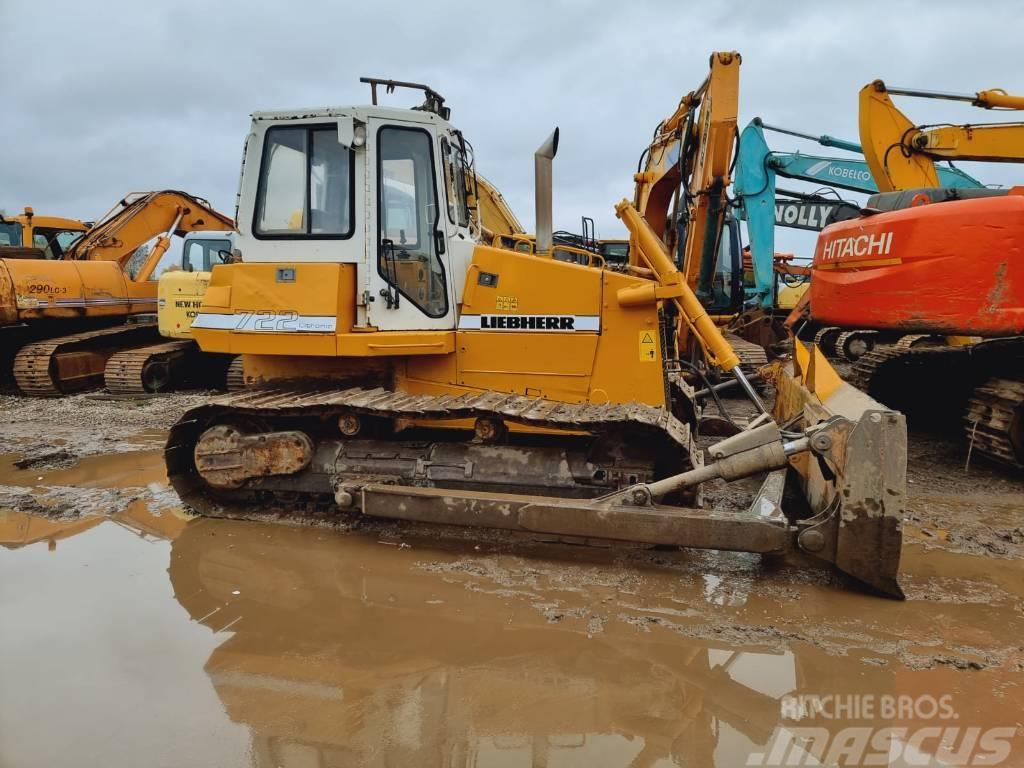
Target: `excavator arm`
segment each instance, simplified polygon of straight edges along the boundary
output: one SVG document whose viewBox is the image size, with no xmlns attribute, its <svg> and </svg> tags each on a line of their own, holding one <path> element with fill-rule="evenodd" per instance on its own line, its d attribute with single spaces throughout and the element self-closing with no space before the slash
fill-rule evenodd
<svg viewBox="0 0 1024 768">
<path fill-rule="evenodd" d="M 771 151 L 765 136 L 766 130 L 810 140 L 823 146 L 861 153 L 861 144 L 827 135 L 815 135 L 765 124 L 760 118 L 754 118 L 742 132 L 735 170 L 734 189 L 741 202 L 741 216 L 747 223 L 756 288 L 763 307 L 771 306 L 774 284 L 774 227 L 780 226 L 819 231 L 828 224 L 859 215 L 859 207 L 836 198 L 777 191 L 776 182 L 778 177 L 818 183 L 832 187 L 868 194 L 879 192 L 866 159 L 825 157 L 794 152 L 786 153 Z M 982 183 L 957 168 L 944 165 L 934 167 L 941 187 L 982 188 Z"/>
<path fill-rule="evenodd" d="M 709 74 L 699 88 L 683 97 L 674 113 L 660 124 L 644 156 L 643 168 L 635 176 L 634 206 L 671 253 L 676 251 L 687 283 L 703 301 L 710 296 L 711 281 L 725 214 L 737 125 L 740 55 L 736 52 L 718 52 L 711 54 Z M 668 224 L 681 220 L 685 221 L 685 234 L 681 236 Z"/>
<path fill-rule="evenodd" d="M 474 189 L 475 180 L 475 208 L 477 212 L 478 222 L 484 239 L 489 242 L 499 235 L 523 235 L 525 231 L 518 219 L 504 198 L 494 185 L 480 174 L 475 172 L 471 175 L 467 173 L 468 189 Z"/>
<path fill-rule="evenodd" d="M 198 231 L 230 231 L 234 229 L 234 221 L 213 209 L 205 200 L 180 191 L 165 190 L 146 193 L 134 193 L 125 197 L 90 230 L 70 248 L 64 258 L 71 260 L 112 261 L 124 269 L 139 247 L 156 237 L 157 239 L 134 278 L 137 283 L 147 280 L 169 246 L 171 236 Z"/>
<path fill-rule="evenodd" d="M 933 127 L 917 126 L 891 100 L 892 94 L 923 98 L 960 101 L 982 108 L 1004 110 L 1024 110 L 1024 97 L 1012 96 L 999 89 L 962 94 L 887 87 L 882 80 L 876 80 L 861 89 L 859 99 L 859 128 L 865 157 L 881 192 L 943 186 L 933 160 L 973 160 L 993 162 L 1019 162 L 1024 160 L 1024 123 L 1013 123 L 946 125 Z"/>
</svg>

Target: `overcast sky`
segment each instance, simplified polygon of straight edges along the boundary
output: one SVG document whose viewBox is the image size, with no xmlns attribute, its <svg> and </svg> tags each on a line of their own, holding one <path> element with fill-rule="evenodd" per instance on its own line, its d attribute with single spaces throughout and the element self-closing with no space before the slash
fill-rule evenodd
<svg viewBox="0 0 1024 768">
<path fill-rule="evenodd" d="M 232 215 L 242 146 L 252 110 L 367 103 L 369 90 L 357 81 L 363 75 L 427 82 L 447 98 L 454 122 L 475 145 L 478 169 L 498 186 L 528 229 L 533 229 L 532 152 L 556 124 L 562 129 L 555 169 L 555 227 L 578 231 L 581 214 L 595 218 L 599 236 L 622 233 L 611 206 L 632 191 L 632 174 L 656 124 L 705 76 L 711 50 L 741 51 L 741 126 L 756 115 L 773 124 L 856 139 L 857 91 L 877 76 L 899 85 L 972 92 L 993 86 L 1024 94 L 1024 72 L 1018 66 L 1024 4 L 1013 2 L 770 3 L 598 2 L 547 0 L 540 2 L 257 2 L 197 1 L 64 2 L 0 0 L 4 109 L 0 127 L 0 208 L 10 213 L 32 204 L 37 212 L 88 219 L 98 217 L 129 191 L 176 187 L 207 198 L 218 208 Z M 1001 117 L 959 105 L 902 100 L 907 113 L 920 122 L 984 120 Z M 964 167 L 986 182 L 1009 184 L 1022 176 L 1014 165 Z M 778 150 L 823 151 L 814 145 L 780 136 L 771 138 Z M 812 249 L 814 237 L 783 235 L 779 248 Z M 411 98 L 394 96 L 391 104 L 410 105 Z"/>
</svg>

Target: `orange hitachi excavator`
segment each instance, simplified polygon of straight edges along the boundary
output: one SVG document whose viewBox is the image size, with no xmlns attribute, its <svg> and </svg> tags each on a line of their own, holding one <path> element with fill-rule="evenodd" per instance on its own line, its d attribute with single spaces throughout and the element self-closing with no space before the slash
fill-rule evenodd
<svg viewBox="0 0 1024 768">
<path fill-rule="evenodd" d="M 176 190 L 133 194 L 122 200 L 57 260 L 37 259 L 0 259 L 0 377 L 13 381 L 24 395 L 54 396 L 101 386 L 107 361 L 117 352 L 159 341 L 156 322 L 143 322 L 157 311 L 157 284 L 153 272 L 170 246 L 172 236 L 200 230 L 232 230 L 234 221 L 212 209 L 206 201 Z"/>
<path fill-rule="evenodd" d="M 1005 162 L 1024 162 L 1024 122 L 916 127 L 891 101 L 890 94 L 963 101 L 989 109 L 1024 109 L 1024 99 L 995 90 L 963 95 L 886 87 L 880 80 L 863 88 L 860 95 L 860 130 L 864 153 L 881 193 L 872 197 L 862 216 L 827 227 L 818 240 L 810 289 L 812 318 L 821 323 L 843 327 L 875 329 L 900 342 L 865 354 L 854 367 L 853 382 L 875 398 L 906 413 L 912 422 L 963 422 L 971 450 L 1014 468 L 1024 468 L 1024 186 L 1007 189 L 945 189 L 938 187 L 933 160 L 960 159 Z M 947 344 L 942 337 L 983 337 Z M 919 344 L 937 337 L 942 344 Z"/>
</svg>

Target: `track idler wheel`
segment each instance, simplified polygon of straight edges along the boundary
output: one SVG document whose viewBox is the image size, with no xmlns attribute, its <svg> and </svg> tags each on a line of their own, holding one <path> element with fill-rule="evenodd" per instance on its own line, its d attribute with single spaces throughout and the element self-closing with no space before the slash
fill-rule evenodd
<svg viewBox="0 0 1024 768">
<path fill-rule="evenodd" d="M 142 385 L 146 393 L 159 393 L 165 391 L 170 387 L 173 377 L 169 362 L 164 360 L 156 360 L 147 363 L 142 369 L 141 378 Z"/>
<path fill-rule="evenodd" d="M 840 334 L 835 340 L 834 344 L 835 356 L 842 358 L 850 362 L 855 362 L 861 357 L 875 348 L 875 333 L 870 331 L 847 331 Z"/>
<path fill-rule="evenodd" d="M 814 338 L 814 344 L 828 357 L 833 358 L 837 356 L 836 341 L 842 333 L 842 328 L 830 326 L 818 330 Z"/>
<path fill-rule="evenodd" d="M 247 435 L 230 425 L 219 425 L 207 429 L 200 437 L 194 450 L 195 467 L 199 474 L 210 486 L 223 489 L 236 489 L 242 487 L 249 479 L 277 475 L 291 475 L 306 469 L 312 460 L 314 449 L 313 442 L 305 433 L 294 430 Z"/>
</svg>

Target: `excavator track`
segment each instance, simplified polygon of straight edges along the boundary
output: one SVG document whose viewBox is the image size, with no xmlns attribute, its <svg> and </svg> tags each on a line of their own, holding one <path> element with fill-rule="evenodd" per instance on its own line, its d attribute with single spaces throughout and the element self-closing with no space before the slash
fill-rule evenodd
<svg viewBox="0 0 1024 768">
<path fill-rule="evenodd" d="M 1019 470 L 1024 469 L 1024 380 L 992 378 L 974 390 L 968 402 L 963 421 L 966 437 L 971 451 L 977 451 L 993 461 Z"/>
<path fill-rule="evenodd" d="M 842 332 L 842 328 L 835 326 L 828 326 L 820 329 L 815 333 L 813 342 L 826 356 L 831 358 L 836 356 L 835 342 Z"/>
<path fill-rule="evenodd" d="M 157 326 L 154 322 L 122 325 L 55 338 L 29 344 L 20 349 L 14 358 L 13 373 L 17 385 L 22 394 L 30 396 L 55 397 L 102 386 L 104 369 L 109 358 L 121 349 L 147 343 L 158 337 Z"/>
<path fill-rule="evenodd" d="M 745 340 L 735 334 L 725 334 L 726 338 L 732 346 L 740 361 L 740 367 L 744 374 L 750 376 L 757 373 L 769 363 L 766 350 L 759 345 Z"/>
<path fill-rule="evenodd" d="M 173 385 L 175 378 L 175 371 L 185 363 L 190 356 L 194 357 L 197 350 L 195 343 L 187 340 L 166 342 L 161 344 L 121 351 L 111 356 L 104 369 L 104 381 L 107 389 L 113 394 L 145 394 L 165 391 Z"/>
<path fill-rule="evenodd" d="M 364 387 L 326 388 L 322 382 L 297 382 L 249 389 L 224 396 L 186 412 L 170 432 L 165 451 L 169 480 L 186 505 L 202 515 L 240 518 L 273 516 L 305 518 L 337 515 L 336 495 L 341 487 L 374 483 L 511 492 L 506 483 L 519 483 L 516 488 L 570 497 L 594 497 L 622 487 L 702 463 L 693 446 L 690 428 L 662 408 L 643 404 L 573 404 L 490 391 L 457 395 L 431 395 Z M 393 428 L 414 419 L 427 428 L 452 419 L 475 420 L 477 439 L 466 441 L 459 430 L 444 430 L 445 438 L 407 438 Z M 600 442 L 612 459 L 598 465 L 577 462 L 560 446 L 568 440 Z M 561 433 L 555 442 L 536 434 L 488 442 L 486 436 L 504 436 L 508 422 Z M 564 477 L 568 465 L 588 467 L 583 483 Z M 628 450 L 654 459 L 657 467 L 624 455 Z M 244 467 L 261 466 L 244 477 Z M 438 455 L 456 456 L 442 462 Z"/>
<path fill-rule="evenodd" d="M 900 337 L 893 346 L 900 351 L 908 351 L 913 348 L 938 344 L 943 343 L 943 337 L 930 334 L 912 334 Z"/>
<path fill-rule="evenodd" d="M 975 359 L 970 347 L 913 347 L 906 349 L 894 345 L 873 350 L 861 356 L 853 366 L 849 380 L 855 387 L 890 407 L 902 411 L 913 425 L 919 428 L 953 428 L 960 420 L 967 397 L 980 376 L 984 377 L 984 354 Z"/>
<path fill-rule="evenodd" d="M 971 450 L 1006 466 L 1021 467 L 1024 456 L 1024 430 L 1021 413 L 1024 396 L 1024 337 L 995 339 L 967 346 L 929 346 L 926 337 L 905 337 L 906 343 L 872 351 L 862 356 L 852 368 L 850 383 L 881 402 L 906 414 L 912 426 L 950 431 L 963 430 Z"/>
</svg>

